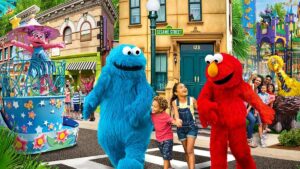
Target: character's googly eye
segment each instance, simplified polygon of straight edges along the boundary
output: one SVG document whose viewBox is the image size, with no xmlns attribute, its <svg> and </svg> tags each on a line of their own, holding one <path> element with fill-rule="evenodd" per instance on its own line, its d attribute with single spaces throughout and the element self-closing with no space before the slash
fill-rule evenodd
<svg viewBox="0 0 300 169">
<path fill-rule="evenodd" d="M 223 56 L 222 55 L 218 53 L 219 54 L 215 54 L 214 57 L 214 61 L 217 63 L 221 63 L 223 60 Z"/>
<path fill-rule="evenodd" d="M 122 53 L 125 55 L 131 55 L 132 53 L 131 48 L 128 46 L 127 46 L 123 48 Z"/>
<path fill-rule="evenodd" d="M 131 50 L 133 54 L 137 56 L 141 54 L 141 49 L 137 47 L 135 47 Z"/>
<path fill-rule="evenodd" d="M 212 55 L 208 55 L 205 57 L 205 61 L 208 65 L 209 64 L 213 61 L 214 61 L 214 57 Z"/>
</svg>

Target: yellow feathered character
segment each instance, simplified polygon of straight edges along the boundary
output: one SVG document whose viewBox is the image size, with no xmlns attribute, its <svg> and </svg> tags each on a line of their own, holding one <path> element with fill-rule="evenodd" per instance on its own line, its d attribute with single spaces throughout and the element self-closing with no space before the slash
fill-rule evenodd
<svg viewBox="0 0 300 169">
<path fill-rule="evenodd" d="M 270 70 L 275 72 L 277 77 L 278 92 L 278 96 L 277 96 L 273 107 L 276 113 L 276 119 L 273 124 L 274 124 L 274 129 L 278 132 L 279 132 L 283 129 L 287 129 L 288 130 L 296 127 L 296 120 L 295 120 L 300 107 L 299 108 L 300 102 L 300 82 L 293 78 L 291 78 L 287 75 L 283 69 L 284 65 L 283 59 L 279 56 L 274 55 L 276 56 L 271 56 L 268 61 L 268 66 Z"/>
<path fill-rule="evenodd" d="M 283 60 L 280 56 L 274 55 L 275 56 L 271 56 L 268 61 L 268 66 L 271 71 L 274 71 L 277 77 L 278 93 L 279 96 L 300 96 L 300 82 L 299 82 L 295 79 L 288 76 L 283 69 L 284 64 Z"/>
</svg>

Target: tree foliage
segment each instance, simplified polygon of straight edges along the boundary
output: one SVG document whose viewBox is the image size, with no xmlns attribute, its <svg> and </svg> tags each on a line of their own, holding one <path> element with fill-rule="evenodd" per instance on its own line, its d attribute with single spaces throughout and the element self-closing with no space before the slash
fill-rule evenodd
<svg viewBox="0 0 300 169">
<path fill-rule="evenodd" d="M 36 5 L 40 7 L 40 12 L 42 12 L 50 8 L 65 2 L 68 0 L 18 0 L 16 7 L 13 13 L 9 15 L 5 15 L 1 17 L 0 22 L 0 28 L 1 26 L 0 33 L 0 37 L 3 36 L 12 29 L 11 26 L 11 24 L 9 22 L 9 18 L 10 18 L 26 9 L 31 6 L 34 5 Z"/>
<path fill-rule="evenodd" d="M 244 30 L 242 26 L 242 5 L 241 0 L 233 0 L 232 9 L 232 22 L 233 40 L 233 54 L 239 58 L 244 59 L 245 59 L 248 57 L 249 49 L 250 49 L 249 40 L 246 38 Z"/>
<path fill-rule="evenodd" d="M 285 15 L 286 15 L 286 11 L 284 7 L 284 3 L 277 3 L 273 6 L 271 6 L 272 11 L 273 11 L 275 10 L 279 18 L 279 23 L 284 23 Z"/>
<path fill-rule="evenodd" d="M 31 157 L 33 156 L 18 153 L 14 148 L 15 142 L 17 135 L 13 132 L 7 128 L 0 127 L 0 168 L 3 169 L 50 169 L 52 168 L 48 166 L 43 164 L 42 163 L 39 159 L 39 156 Z"/>
<path fill-rule="evenodd" d="M 116 20 L 114 24 L 114 39 L 117 40 L 119 39 L 119 20 Z M 119 13 L 119 0 L 112 0 L 112 2 L 117 12 L 118 15 Z"/>
</svg>

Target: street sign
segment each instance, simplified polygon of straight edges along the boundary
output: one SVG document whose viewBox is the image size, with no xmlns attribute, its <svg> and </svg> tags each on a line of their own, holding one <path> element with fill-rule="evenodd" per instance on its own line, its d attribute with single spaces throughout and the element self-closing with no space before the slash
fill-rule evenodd
<svg viewBox="0 0 300 169">
<path fill-rule="evenodd" d="M 161 36 L 183 36 L 184 32 L 183 34 L 183 29 L 180 29 L 176 28 L 178 29 L 174 29 L 170 26 L 168 26 L 164 29 L 156 29 L 156 35 Z"/>
</svg>

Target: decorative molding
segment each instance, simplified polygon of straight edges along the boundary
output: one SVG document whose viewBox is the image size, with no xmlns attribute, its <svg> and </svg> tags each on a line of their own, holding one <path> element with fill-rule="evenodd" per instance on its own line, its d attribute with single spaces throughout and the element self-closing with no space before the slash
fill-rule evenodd
<svg viewBox="0 0 300 169">
<path fill-rule="evenodd" d="M 220 52 L 220 49 L 221 41 L 224 35 L 220 32 L 221 33 L 215 32 L 217 33 L 203 33 L 199 32 L 201 33 L 191 33 L 185 34 L 182 36 L 173 36 L 171 37 L 172 41 L 173 51 L 175 53 L 177 53 L 178 48 L 178 44 L 181 43 L 192 43 L 207 42 L 214 43 L 215 45 L 215 52 Z"/>
<path fill-rule="evenodd" d="M 192 33 L 200 33 L 200 31 L 198 30 L 196 26 L 195 26 L 193 30 L 193 31 L 190 32 Z"/>
<path fill-rule="evenodd" d="M 111 0 L 70 0 L 72 1 L 67 1 L 67 2 L 54 7 L 38 15 L 36 18 L 40 23 L 45 23 L 52 20 L 63 16 L 70 15 L 71 13 L 75 13 L 84 9 L 85 9 L 97 6 L 102 6 L 102 9 L 104 9 L 110 17 L 110 20 L 111 18 L 113 22 L 115 20 L 119 17 L 118 16 L 111 2 Z"/>
<path fill-rule="evenodd" d="M 40 8 L 38 6 L 34 5 L 33 5 L 28 8 L 17 14 L 9 19 L 10 20 L 11 20 L 15 17 L 23 19 L 22 20 L 21 22 L 24 22 L 24 18 L 25 19 L 32 15 L 33 14 L 35 14 L 39 12 L 40 10 Z"/>
<path fill-rule="evenodd" d="M 68 20 L 68 21 L 63 23 L 60 28 L 60 34 L 63 35 L 63 32 L 66 27 L 70 27 L 72 32 L 72 33 L 76 32 L 76 30 L 74 22 L 70 20 Z"/>
<path fill-rule="evenodd" d="M 170 46 L 166 47 L 156 47 L 156 51 L 159 52 L 169 52 L 171 48 Z"/>
<path fill-rule="evenodd" d="M 97 24 L 96 26 L 96 21 L 94 17 L 92 15 L 88 14 L 87 15 L 85 19 L 85 16 L 81 16 L 81 17 L 78 22 L 77 25 L 76 32 L 80 32 L 81 27 L 83 22 L 88 21 L 91 25 L 91 29 L 92 29 L 96 28 Z"/>
<path fill-rule="evenodd" d="M 130 29 L 135 28 L 141 28 L 143 26 L 140 24 L 135 24 L 131 25 L 128 25 L 129 30 Z"/>
<path fill-rule="evenodd" d="M 190 25 L 203 25 L 205 23 L 202 21 L 191 21 L 186 24 Z"/>
<path fill-rule="evenodd" d="M 219 32 L 213 33 L 203 33 L 199 32 L 201 33 L 186 33 L 182 36 L 173 36 L 170 38 L 174 41 L 182 42 L 182 41 L 186 42 L 197 41 L 212 41 L 221 40 L 223 37 L 224 36 L 223 33 Z"/>
</svg>

